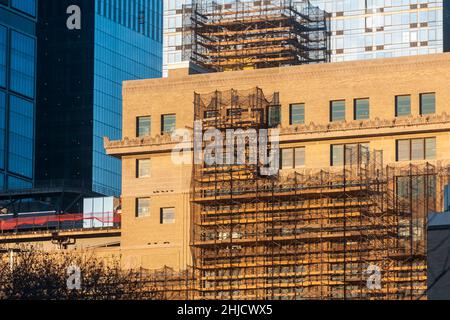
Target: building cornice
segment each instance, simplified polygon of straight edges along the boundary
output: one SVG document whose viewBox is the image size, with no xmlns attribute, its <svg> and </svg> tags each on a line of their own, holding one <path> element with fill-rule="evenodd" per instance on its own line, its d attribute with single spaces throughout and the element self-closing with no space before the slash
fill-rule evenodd
<svg viewBox="0 0 450 320">
<path fill-rule="evenodd" d="M 374 137 L 388 135 L 396 135 L 420 133 L 450 131 L 450 115 L 445 113 L 422 116 L 412 116 L 390 119 L 377 119 L 345 122 L 339 122 L 324 124 L 317 124 L 313 123 L 302 125 L 292 126 L 280 128 L 280 143 L 302 141 L 333 140 L 340 139 L 346 139 L 360 137 Z M 149 152 L 169 152 L 178 144 L 183 141 L 181 137 L 177 140 L 172 140 L 169 135 L 157 135 L 152 137 L 132 138 L 126 137 L 121 140 L 110 141 L 106 136 L 104 139 L 104 145 L 107 153 L 112 155 L 131 154 L 135 154 Z M 192 141 L 184 141 L 185 149 L 192 149 Z M 147 147 L 144 151 L 141 147 Z"/>
<path fill-rule="evenodd" d="M 415 132 L 417 126 L 437 125 L 448 124 L 450 123 L 450 115 L 444 112 L 439 114 L 400 117 L 391 119 L 384 119 L 374 118 L 376 119 L 349 121 L 333 122 L 325 124 L 316 124 L 313 122 L 307 124 L 285 127 L 280 129 L 280 135 L 303 134 L 326 133 L 337 133 L 336 136 L 343 135 L 342 132 L 356 131 L 374 129 L 385 129 L 392 128 L 405 129 L 412 128 Z M 450 132 L 450 127 L 446 127 Z"/>
<path fill-rule="evenodd" d="M 160 88 L 173 89 L 185 88 L 194 89 L 214 86 L 221 87 L 227 87 L 229 83 L 238 81 L 242 83 L 258 83 L 258 85 L 269 82 L 273 82 L 275 77 L 277 81 L 298 80 L 302 80 L 318 78 L 336 77 L 337 74 L 358 74 L 379 73 L 384 70 L 389 71 L 389 74 L 396 73 L 406 69 L 419 71 L 421 69 L 435 68 L 439 70 L 450 68 L 450 53 L 443 53 L 439 54 L 417 56 L 396 58 L 390 58 L 348 62 L 340 62 L 320 64 L 295 66 L 239 71 L 189 75 L 173 78 L 166 78 L 125 81 L 123 87 L 123 92 L 128 93 Z"/>
</svg>

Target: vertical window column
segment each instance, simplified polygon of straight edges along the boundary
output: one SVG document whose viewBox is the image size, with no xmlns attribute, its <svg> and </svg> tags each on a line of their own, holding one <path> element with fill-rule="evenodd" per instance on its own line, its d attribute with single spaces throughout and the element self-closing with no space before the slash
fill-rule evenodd
<svg viewBox="0 0 450 320">
<path fill-rule="evenodd" d="M 150 211 L 150 198 L 137 198 L 136 201 L 136 217 L 149 217 L 151 212 Z"/>
<path fill-rule="evenodd" d="M 150 171 L 151 159 L 137 159 L 136 162 L 136 177 L 139 178 L 145 178 L 150 177 Z"/>
<path fill-rule="evenodd" d="M 35 92 L 35 40 L 32 38 L 20 33 L 13 31 L 11 33 L 11 65 L 10 84 L 11 90 L 33 99 Z"/>
<path fill-rule="evenodd" d="M 298 104 L 292 104 L 291 103 L 289 112 L 290 114 L 289 121 L 290 119 L 290 125 L 300 124 L 304 124 L 305 122 L 305 105 L 302 103 Z"/>
<path fill-rule="evenodd" d="M 338 101 L 331 101 L 330 104 L 330 121 L 333 122 L 341 121 L 345 121 L 345 102 L 344 100 L 340 100 Z"/>
<path fill-rule="evenodd" d="M 395 101 L 395 115 L 396 117 L 401 116 L 407 116 L 411 114 L 411 96 L 409 95 L 404 95 L 400 96 L 396 96 Z"/>
<path fill-rule="evenodd" d="M 15 96 L 10 96 L 9 119 L 9 141 L 8 164 L 9 171 L 32 179 L 33 161 L 33 141 L 34 123 L 33 119 L 34 111 L 34 107 L 33 103 Z"/>
<path fill-rule="evenodd" d="M 369 119 L 369 99 L 355 99 L 354 102 L 354 120 L 362 120 Z"/>
<path fill-rule="evenodd" d="M 169 207 L 171 208 L 161 208 L 160 211 L 160 224 L 171 224 L 175 223 L 175 208 L 173 207 Z"/>
<path fill-rule="evenodd" d="M 421 115 L 434 114 L 436 110 L 435 107 L 435 93 L 422 93 L 424 94 L 420 94 L 420 113 Z"/>
<path fill-rule="evenodd" d="M 281 121 L 281 114 L 280 107 L 278 106 L 270 106 L 268 109 L 268 126 L 271 127 L 275 127 L 279 125 Z"/>
<path fill-rule="evenodd" d="M 136 136 L 139 137 L 150 136 L 151 134 L 151 117 L 149 116 L 143 116 L 141 117 L 137 117 L 136 122 Z"/>
<path fill-rule="evenodd" d="M 176 115 L 174 114 L 168 114 L 166 115 L 162 115 L 161 118 L 161 134 L 170 134 L 175 130 L 176 124 Z"/>
</svg>

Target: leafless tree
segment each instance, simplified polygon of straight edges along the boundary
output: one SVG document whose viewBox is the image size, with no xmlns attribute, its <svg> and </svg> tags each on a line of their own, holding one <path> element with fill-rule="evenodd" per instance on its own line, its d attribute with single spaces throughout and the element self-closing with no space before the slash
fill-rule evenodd
<svg viewBox="0 0 450 320">
<path fill-rule="evenodd" d="M 125 270 L 121 268 L 119 260 L 114 258 L 109 259 L 70 251 L 47 252 L 30 247 L 24 247 L 15 251 L 12 263 L 9 254 L 0 254 L 0 299 L 27 299 L 40 300 L 45 299 L 62 300 L 69 299 L 92 300 L 106 299 L 110 300 L 121 299 L 159 299 L 159 295 L 153 286 L 139 270 Z M 73 267 L 79 272 L 78 281 L 79 286 L 70 285 Z M 4 248 L 2 252 L 8 252 Z"/>
</svg>

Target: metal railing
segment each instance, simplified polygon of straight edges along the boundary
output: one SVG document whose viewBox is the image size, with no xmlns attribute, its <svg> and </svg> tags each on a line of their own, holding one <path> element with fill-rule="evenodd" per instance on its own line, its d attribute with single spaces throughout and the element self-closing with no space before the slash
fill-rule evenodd
<svg viewBox="0 0 450 320">
<path fill-rule="evenodd" d="M 0 234 L 9 233 L 31 232 L 42 231 L 49 231 L 83 229 L 91 229 L 120 228 L 121 220 L 121 215 L 117 212 L 105 212 L 86 214 L 87 213 L 60 214 L 44 212 L 39 212 L 35 213 L 29 213 L 19 214 L 18 216 L 6 215 L 0 215 Z"/>
</svg>

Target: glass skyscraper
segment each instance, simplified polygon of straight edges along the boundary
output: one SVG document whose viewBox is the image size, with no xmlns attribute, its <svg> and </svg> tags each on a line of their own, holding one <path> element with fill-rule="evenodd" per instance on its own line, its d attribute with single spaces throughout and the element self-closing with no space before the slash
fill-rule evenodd
<svg viewBox="0 0 450 320">
<path fill-rule="evenodd" d="M 329 13 L 331 28 L 330 46 L 332 62 L 415 55 L 437 53 L 450 50 L 447 35 L 450 31 L 450 1 L 438 0 L 310 0 L 310 3 Z M 183 42 L 182 27 L 183 23 L 182 12 L 182 5 L 191 3 L 191 0 L 164 0 L 164 75 L 166 76 L 169 69 L 189 66 L 187 61 L 183 61 Z M 237 0 L 220 0 L 216 3 L 225 3 L 233 2 Z"/>
<path fill-rule="evenodd" d="M 448 10 L 446 1 L 440 0 L 309 0 L 313 4 L 318 6 L 330 14 L 331 24 L 331 62 L 403 56 L 444 52 L 444 9 Z"/>
<path fill-rule="evenodd" d="M 121 126 L 122 104 L 121 95 L 122 81 L 127 80 L 160 77 L 162 73 L 162 0 L 60 0 L 56 1 L 41 1 L 39 7 L 39 50 L 38 91 L 36 161 L 36 186 L 65 185 L 80 186 L 105 195 L 119 195 L 121 183 L 121 165 L 119 160 L 106 155 L 103 146 L 103 137 L 108 136 L 111 140 L 121 139 Z M 65 12 L 70 5 L 78 5 L 81 13 L 81 28 L 72 30 L 67 28 L 66 21 L 70 15 Z"/>
<path fill-rule="evenodd" d="M 36 0 L 0 0 L 0 186 L 0 190 L 30 188 L 33 182 L 35 119 L 36 93 L 36 65 L 37 61 L 36 52 Z"/>
</svg>

